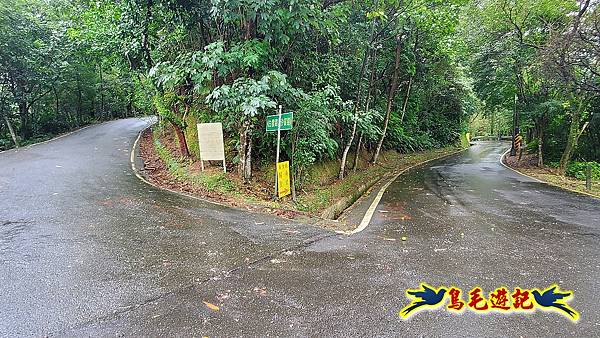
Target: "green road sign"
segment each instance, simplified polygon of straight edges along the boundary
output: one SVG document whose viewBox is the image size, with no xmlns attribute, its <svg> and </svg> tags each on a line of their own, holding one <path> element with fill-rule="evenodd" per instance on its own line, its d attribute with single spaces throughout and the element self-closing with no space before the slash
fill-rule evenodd
<svg viewBox="0 0 600 338">
<path fill-rule="evenodd" d="M 280 130 L 291 130 L 292 128 L 293 116 L 293 112 L 291 112 L 287 113 L 281 114 L 281 123 Z M 266 123 L 266 130 L 267 132 L 272 131 L 277 131 L 278 129 L 277 127 L 278 123 L 279 115 L 269 115 L 271 116 L 267 116 Z"/>
</svg>

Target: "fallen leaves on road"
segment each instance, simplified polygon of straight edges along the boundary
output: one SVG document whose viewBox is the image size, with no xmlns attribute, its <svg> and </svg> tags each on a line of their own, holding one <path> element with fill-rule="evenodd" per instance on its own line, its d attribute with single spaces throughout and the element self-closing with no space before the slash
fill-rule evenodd
<svg viewBox="0 0 600 338">
<path fill-rule="evenodd" d="M 222 301 L 229 298 L 230 297 L 228 293 L 221 293 L 217 294 L 217 299 L 220 301 Z M 230 290 L 227 290 L 227 292 L 230 292 Z"/>
<path fill-rule="evenodd" d="M 214 311 L 218 311 L 220 310 L 219 306 L 216 305 L 208 302 L 207 301 L 203 301 L 204 304 L 210 309 Z"/>
<path fill-rule="evenodd" d="M 267 293 L 266 288 L 264 287 L 255 287 L 253 290 L 253 291 L 262 296 L 266 295 Z"/>
<path fill-rule="evenodd" d="M 283 232 L 291 233 L 293 234 L 297 234 L 301 232 L 297 230 L 282 229 L 284 230 L 280 230 Z"/>
<path fill-rule="evenodd" d="M 384 240 L 389 241 L 396 241 L 396 239 L 394 238 L 379 236 L 377 236 Z"/>
</svg>

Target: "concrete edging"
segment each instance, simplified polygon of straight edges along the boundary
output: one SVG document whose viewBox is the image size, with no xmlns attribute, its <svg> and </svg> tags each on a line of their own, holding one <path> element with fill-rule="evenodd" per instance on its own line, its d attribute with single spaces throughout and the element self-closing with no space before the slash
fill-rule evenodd
<svg viewBox="0 0 600 338">
<path fill-rule="evenodd" d="M 167 191 L 182 196 L 224 207 L 237 209 L 231 206 L 210 200 L 201 198 L 193 195 L 159 186 L 149 181 L 141 175 L 135 164 L 135 160 L 136 150 L 139 150 L 139 144 L 142 134 L 156 122 L 153 122 L 139 132 L 130 152 L 130 157 L 131 167 L 136 177 L 145 183 L 157 189 Z M 331 208 L 343 208 L 336 213 L 338 217 L 345 211 L 350 208 L 370 189 L 386 177 L 384 176 L 360 186 L 355 195 L 338 200 Z M 378 193 L 382 195 L 385 190 L 398 176 L 411 169 L 432 161 L 451 156 L 469 149 L 465 148 L 460 150 L 424 161 L 404 169 L 391 178 Z M 316 223 L 329 222 L 336 222 L 335 219 L 324 217 L 326 210 L 320 216 L 314 215 L 310 217 L 319 221 Z M 336 233 L 345 234 L 354 234 L 363 230 L 358 228 L 350 232 L 337 230 Z M 375 208 L 381 197 L 376 198 Z M 372 211 L 369 217 L 369 222 L 372 215 Z M 364 216 L 362 224 L 367 216 Z"/>
<path fill-rule="evenodd" d="M 336 220 L 342 215 L 344 211 L 350 207 L 364 195 L 368 190 L 386 177 L 388 175 L 385 175 L 379 178 L 371 180 L 359 186 L 357 190 L 349 196 L 344 197 L 338 200 L 331 206 L 327 208 L 321 213 L 320 217 L 324 219 L 332 220 Z"/>
<path fill-rule="evenodd" d="M 499 158 L 501 165 L 510 170 L 520 175 L 524 176 L 533 180 L 537 182 L 545 184 L 562 189 L 568 191 L 579 194 L 585 195 L 600 200 L 600 197 L 583 191 L 580 191 L 554 184 L 550 182 L 542 180 L 522 172 L 515 169 L 511 167 L 504 163 L 504 159 L 506 155 L 510 150 L 510 148 L 502 154 Z"/>
<path fill-rule="evenodd" d="M 139 144 L 142 134 L 156 123 L 156 121 L 154 121 L 140 131 L 132 147 L 130 154 L 130 159 L 131 167 L 136 177 L 145 183 L 157 189 L 166 191 L 182 196 L 194 199 L 200 201 L 224 207 L 232 208 L 230 206 L 220 203 L 206 199 L 200 198 L 196 196 L 179 191 L 174 190 L 162 187 L 155 184 L 149 181 L 139 173 L 141 172 L 136 168 L 135 161 L 136 149 L 139 153 Z"/>
<path fill-rule="evenodd" d="M 351 231 L 344 232 L 349 235 L 358 233 L 362 231 L 367 227 L 371 220 L 376 208 L 380 201 L 383 195 L 387 189 L 399 176 L 408 171 L 412 169 L 423 165 L 427 163 L 447 157 L 455 155 L 469 149 L 470 148 L 465 148 L 459 150 L 430 159 L 413 165 L 403 169 L 397 173 L 392 176 L 379 190 L 375 198 L 367 210 L 360 223 L 358 227 Z M 369 190 L 373 186 L 385 178 L 387 176 L 383 176 L 365 190 L 363 193 Z M 363 195 L 360 196 L 344 209 L 344 211 L 351 208 Z"/>
</svg>

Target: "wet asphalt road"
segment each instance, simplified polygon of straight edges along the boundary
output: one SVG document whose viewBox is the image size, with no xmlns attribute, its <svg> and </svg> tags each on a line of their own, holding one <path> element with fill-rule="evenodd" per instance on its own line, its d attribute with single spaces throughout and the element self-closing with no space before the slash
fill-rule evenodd
<svg viewBox="0 0 600 338">
<path fill-rule="evenodd" d="M 193 336 L 349 336 L 600 336 L 600 201 L 534 182 L 499 165 L 498 158 L 507 145 L 481 142 L 463 153 L 401 175 L 385 193 L 368 228 L 353 236 L 337 235 L 306 224 L 235 210 L 157 190 L 136 179 L 130 168 L 129 151 L 139 130 L 148 124 L 145 120 L 129 119 L 100 124 L 46 144 L 0 154 L 0 336 L 106 336 L 110 335 Z M 476 285 L 488 291 L 499 286 L 533 288 L 558 283 L 562 288 L 574 290 L 575 296 L 569 303 L 582 314 L 579 323 L 572 323 L 556 313 L 537 312 L 527 315 L 477 314 L 466 312 L 459 316 L 443 310 L 421 312 L 404 322 L 397 312 L 408 303 L 403 290 L 416 287 L 423 281 L 436 285 L 454 285 L 467 290 Z M 357 223 L 373 197 L 364 199 L 346 218 Z M 218 305 L 219 311 L 210 310 L 203 301 Z"/>
</svg>

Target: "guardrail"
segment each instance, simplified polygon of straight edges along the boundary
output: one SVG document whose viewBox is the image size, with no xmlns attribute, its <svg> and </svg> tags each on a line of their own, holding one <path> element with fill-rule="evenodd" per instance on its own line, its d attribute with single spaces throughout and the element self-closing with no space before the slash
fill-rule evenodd
<svg viewBox="0 0 600 338">
<path fill-rule="evenodd" d="M 472 141 L 497 141 L 504 140 L 511 141 L 513 137 L 509 136 L 476 136 L 471 138 Z"/>
</svg>

